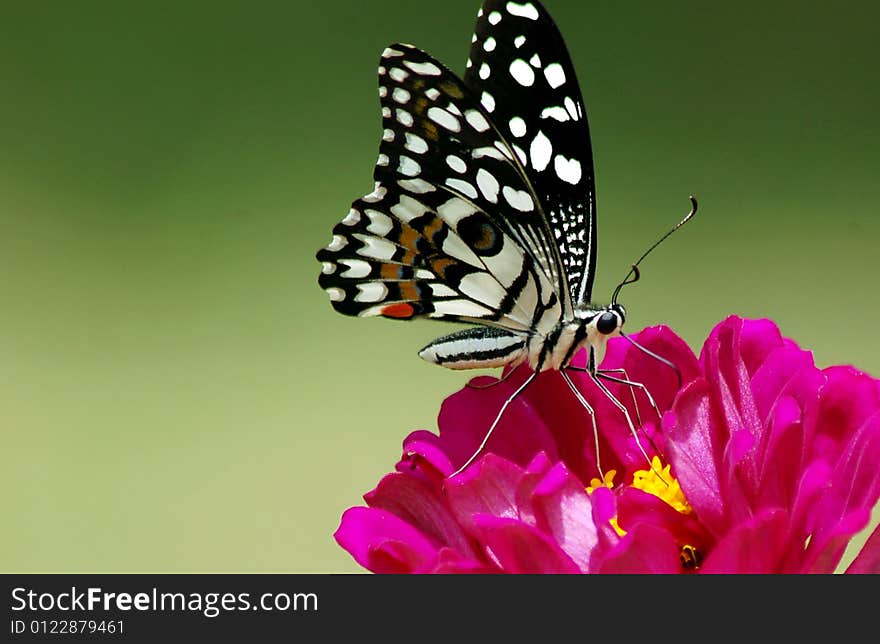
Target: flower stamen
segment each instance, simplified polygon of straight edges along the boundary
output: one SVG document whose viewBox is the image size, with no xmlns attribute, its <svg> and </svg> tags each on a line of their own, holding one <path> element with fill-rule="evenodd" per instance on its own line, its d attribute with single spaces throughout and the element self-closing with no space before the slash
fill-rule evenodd
<svg viewBox="0 0 880 644">
<path fill-rule="evenodd" d="M 664 467 L 659 457 L 655 455 L 652 460 L 650 469 L 634 471 L 632 486 L 656 496 L 682 514 L 690 514 L 692 510 L 676 478 L 671 475 L 671 468 L 668 464 Z"/>
</svg>

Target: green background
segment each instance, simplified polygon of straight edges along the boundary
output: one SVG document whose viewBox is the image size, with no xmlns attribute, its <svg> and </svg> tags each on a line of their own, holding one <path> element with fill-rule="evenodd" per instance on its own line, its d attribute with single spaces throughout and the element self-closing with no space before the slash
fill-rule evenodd
<svg viewBox="0 0 880 644">
<path fill-rule="evenodd" d="M 462 72 L 478 1 L 250 2 L 4 2 L 0 14 L 0 406 L 2 413 L 0 570 L 7 572 L 352 572 L 361 570 L 331 538 L 341 514 L 394 465 L 404 435 L 416 428 L 433 429 L 439 404 L 469 377 L 422 363 L 415 352 L 451 326 L 348 318 L 334 313 L 316 282 L 319 266 L 313 257 L 353 199 L 373 189 L 371 175 L 381 130 L 374 69 L 384 45 L 400 40 L 415 43 Z M 548 2 L 571 50 L 589 112 L 597 171 L 600 241 L 596 299 L 606 299 L 636 256 L 687 211 L 690 192 L 700 197 L 700 215 L 643 263 L 643 282 L 624 291 L 631 330 L 662 322 L 672 325 L 696 350 L 713 325 L 728 314 L 772 318 L 824 365 L 848 363 L 879 376 L 877 266 L 880 140 L 875 3 L 735 2 Z"/>
</svg>

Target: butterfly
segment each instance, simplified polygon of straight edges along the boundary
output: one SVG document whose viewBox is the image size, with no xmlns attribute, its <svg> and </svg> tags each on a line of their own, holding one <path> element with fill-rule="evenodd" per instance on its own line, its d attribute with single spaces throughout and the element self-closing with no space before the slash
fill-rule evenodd
<svg viewBox="0 0 880 644">
<path fill-rule="evenodd" d="M 621 287 L 638 279 L 638 260 L 605 307 L 591 303 L 597 252 L 595 183 L 589 127 L 573 64 L 557 26 L 539 1 L 485 0 L 480 9 L 463 79 L 425 52 L 409 44 L 393 44 L 382 52 L 378 73 L 383 131 L 372 192 L 354 201 L 346 217 L 333 228 L 332 241 L 316 254 L 322 266 L 319 282 L 337 311 L 350 316 L 400 319 L 427 318 L 475 325 L 434 340 L 418 353 L 425 360 L 452 369 L 466 369 L 528 366 L 532 372 L 503 405 L 480 447 L 459 470 L 463 470 L 481 452 L 509 403 L 542 371 L 557 370 L 591 416 L 595 435 L 595 414 L 568 374 L 573 356 L 583 347 L 588 350 L 587 373 L 626 416 L 633 434 L 639 438 L 627 411 L 603 382 L 608 380 L 647 390 L 623 373 L 620 378 L 600 369 L 608 339 L 622 333 L 627 310 L 616 300 Z M 668 235 L 694 215 L 696 201 L 691 211 Z"/>
</svg>

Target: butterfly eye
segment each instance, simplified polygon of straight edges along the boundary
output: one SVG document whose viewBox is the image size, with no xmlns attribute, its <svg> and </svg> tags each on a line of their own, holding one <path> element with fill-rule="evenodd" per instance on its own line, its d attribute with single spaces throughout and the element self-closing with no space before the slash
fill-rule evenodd
<svg viewBox="0 0 880 644">
<path fill-rule="evenodd" d="M 612 312 L 606 311 L 597 319 L 596 327 L 599 332 L 605 335 L 610 334 L 616 330 L 618 323 L 617 316 Z"/>
</svg>

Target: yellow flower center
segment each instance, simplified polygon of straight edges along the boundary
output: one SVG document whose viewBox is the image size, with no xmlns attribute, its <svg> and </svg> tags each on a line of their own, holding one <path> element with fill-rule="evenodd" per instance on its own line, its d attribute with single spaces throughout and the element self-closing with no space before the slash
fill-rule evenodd
<svg viewBox="0 0 880 644">
<path fill-rule="evenodd" d="M 632 486 L 655 496 L 664 501 L 674 509 L 683 514 L 690 514 L 692 510 L 685 497 L 677 480 L 671 474 L 671 468 L 668 464 L 664 467 L 659 457 L 654 456 L 650 468 L 636 471 L 633 475 Z M 613 480 L 616 474 L 616 470 L 610 470 L 604 475 L 602 480 L 595 478 L 591 479 L 590 484 L 586 489 L 589 494 L 596 489 L 603 486 L 613 490 L 614 485 Z M 619 536 L 624 536 L 627 532 L 620 527 L 615 516 L 609 521 Z"/>
<path fill-rule="evenodd" d="M 634 472 L 632 486 L 657 497 L 682 514 L 689 514 L 693 511 L 681 489 L 679 482 L 671 474 L 671 465 L 664 466 L 659 457 L 653 456 L 650 468 Z M 696 547 L 690 544 L 682 544 L 680 550 L 680 560 L 682 569 L 688 572 L 695 572 L 700 568 L 703 558 L 702 552 Z M 609 470 L 601 479 L 593 478 L 586 489 L 589 495 L 597 488 L 602 487 L 613 489 L 614 485 L 613 480 L 616 474 L 616 470 Z M 624 536 L 627 532 L 620 527 L 616 516 L 608 521 L 620 537 Z"/>
<path fill-rule="evenodd" d="M 685 497 L 677 480 L 671 475 L 670 464 L 664 467 L 659 457 L 653 456 L 650 469 L 636 471 L 633 476 L 633 487 L 657 496 L 677 511 L 683 514 L 690 514 L 692 510 Z"/>
</svg>

